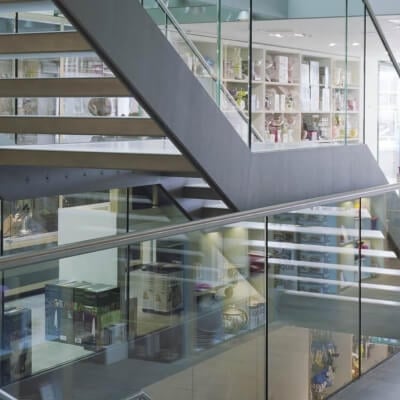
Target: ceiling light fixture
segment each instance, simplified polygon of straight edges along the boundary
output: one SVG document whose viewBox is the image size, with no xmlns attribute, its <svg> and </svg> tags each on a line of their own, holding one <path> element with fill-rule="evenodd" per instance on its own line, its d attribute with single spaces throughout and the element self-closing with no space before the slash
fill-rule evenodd
<svg viewBox="0 0 400 400">
<path fill-rule="evenodd" d="M 294 33 L 293 36 L 296 37 L 303 38 L 307 36 L 303 33 Z"/>
<path fill-rule="evenodd" d="M 277 38 L 283 38 L 284 36 L 283 34 L 279 33 L 270 33 L 269 36 Z"/>
<path fill-rule="evenodd" d="M 388 22 L 395 24 L 400 25 L 400 19 L 389 19 Z"/>
<path fill-rule="evenodd" d="M 358 42 L 353 42 L 352 45 L 353 46 L 355 47 L 360 46 L 360 43 Z"/>
<path fill-rule="evenodd" d="M 337 44 L 333 42 L 331 43 L 329 43 L 329 47 L 335 47 Z"/>
</svg>

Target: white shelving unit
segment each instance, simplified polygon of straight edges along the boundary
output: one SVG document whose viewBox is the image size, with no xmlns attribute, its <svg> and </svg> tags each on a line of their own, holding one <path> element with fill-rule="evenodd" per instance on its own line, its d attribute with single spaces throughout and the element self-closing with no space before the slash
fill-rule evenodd
<svg viewBox="0 0 400 400">
<path fill-rule="evenodd" d="M 222 82 L 244 112 L 248 113 L 250 101 L 252 106 L 252 125 L 264 136 L 264 142 L 272 147 L 310 142 L 323 143 L 337 143 L 345 140 L 352 141 L 359 141 L 361 93 L 361 64 L 359 59 L 349 59 L 346 64 L 344 59 L 289 49 L 258 45 L 253 45 L 253 65 L 249 69 L 248 62 L 249 50 L 246 43 L 225 40 L 222 44 L 220 65 Z M 193 37 L 195 43 L 211 66 L 216 65 L 217 45 L 206 38 Z M 248 86 L 249 72 L 252 76 L 252 98 L 248 100 Z"/>
</svg>

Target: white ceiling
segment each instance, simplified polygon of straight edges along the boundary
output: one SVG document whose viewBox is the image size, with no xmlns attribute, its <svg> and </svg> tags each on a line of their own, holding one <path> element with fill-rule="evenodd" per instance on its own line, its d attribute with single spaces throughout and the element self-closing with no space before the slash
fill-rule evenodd
<svg viewBox="0 0 400 400">
<path fill-rule="evenodd" d="M 319 19 L 304 19 L 257 21 L 253 22 L 253 42 L 268 45 L 291 48 L 296 50 L 313 51 L 333 56 L 344 56 L 346 39 L 345 33 L 346 23 L 345 18 L 321 18 Z M 349 21 L 347 42 L 349 55 L 360 57 L 363 53 L 364 41 L 363 37 L 364 27 L 364 17 L 351 17 Z M 227 22 L 222 25 L 222 35 L 224 39 L 248 42 L 248 22 Z M 381 25 L 395 54 L 400 60 L 400 45 L 395 45 L 400 43 L 400 23 L 397 25 L 388 21 L 397 17 L 380 17 Z M 367 19 L 367 53 L 378 58 L 387 59 L 386 52 L 371 21 Z M 184 26 L 188 33 L 211 36 L 215 37 L 216 23 L 210 24 L 193 24 Z M 271 37 L 271 33 L 282 33 L 282 38 Z M 294 33 L 304 34 L 306 37 L 293 37 Z M 328 45 L 332 43 L 337 43 L 334 47 Z M 360 43 L 354 47 L 353 43 Z"/>
</svg>

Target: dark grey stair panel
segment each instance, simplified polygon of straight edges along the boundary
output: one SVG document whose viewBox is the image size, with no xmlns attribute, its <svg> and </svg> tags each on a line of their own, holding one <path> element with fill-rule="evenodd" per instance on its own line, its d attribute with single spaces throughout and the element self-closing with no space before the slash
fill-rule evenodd
<svg viewBox="0 0 400 400">
<path fill-rule="evenodd" d="M 366 145 L 319 147 L 263 153 L 251 153 L 247 147 L 183 61 L 137 1 L 125 0 L 96 0 L 96 13 L 93 13 L 93 2 L 89 0 L 55 0 L 56 4 L 87 39 L 113 71 L 124 83 L 179 149 L 191 162 L 209 184 L 232 209 L 250 209 L 290 201 L 299 200 L 385 184 L 386 180 Z"/>
<path fill-rule="evenodd" d="M 29 169 L 21 166 L 0 166 L 0 197 L 5 200 L 13 200 L 51 196 L 66 194 L 87 192 L 112 188 L 119 188 L 148 185 L 152 184 L 160 180 L 160 176 L 141 174 L 126 170 L 96 169 L 70 168 L 62 168 L 30 167 Z"/>
</svg>

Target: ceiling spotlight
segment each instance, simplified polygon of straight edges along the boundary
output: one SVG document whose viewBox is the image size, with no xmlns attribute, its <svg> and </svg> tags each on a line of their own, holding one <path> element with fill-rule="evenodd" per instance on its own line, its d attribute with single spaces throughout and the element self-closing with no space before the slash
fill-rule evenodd
<svg viewBox="0 0 400 400">
<path fill-rule="evenodd" d="M 353 46 L 355 47 L 360 46 L 360 43 L 358 42 L 353 42 L 352 45 Z"/>
<path fill-rule="evenodd" d="M 277 38 L 282 38 L 284 37 L 283 34 L 279 33 L 270 33 L 269 36 Z"/>
<path fill-rule="evenodd" d="M 331 43 L 329 43 L 329 47 L 335 47 L 337 44 L 333 42 Z"/>
</svg>

